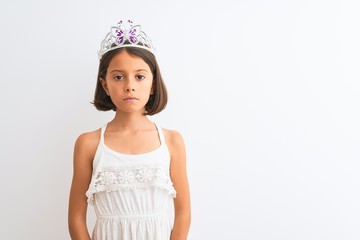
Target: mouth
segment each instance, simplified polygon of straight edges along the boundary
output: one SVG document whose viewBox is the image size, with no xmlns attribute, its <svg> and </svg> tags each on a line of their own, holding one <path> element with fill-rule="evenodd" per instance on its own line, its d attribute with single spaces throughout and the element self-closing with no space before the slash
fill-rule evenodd
<svg viewBox="0 0 360 240">
<path fill-rule="evenodd" d="M 124 101 L 136 101 L 140 99 L 133 97 L 132 97 L 127 97 L 122 100 Z"/>
</svg>

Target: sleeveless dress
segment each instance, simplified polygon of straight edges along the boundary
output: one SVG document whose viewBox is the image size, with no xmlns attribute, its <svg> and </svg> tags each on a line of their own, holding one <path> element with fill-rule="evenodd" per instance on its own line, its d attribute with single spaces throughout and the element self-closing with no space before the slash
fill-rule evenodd
<svg viewBox="0 0 360 240">
<path fill-rule="evenodd" d="M 92 240 L 169 240 L 173 225 L 172 221 L 169 214 L 169 208 L 173 203 L 173 199 L 177 196 L 171 180 L 169 171 L 170 163 L 170 155 L 167 147 L 162 129 L 155 123 L 158 133 L 160 141 L 160 146 L 156 149 L 150 152 L 136 155 L 120 153 L 111 149 L 104 144 L 104 134 L 107 125 L 102 127 L 100 141 L 93 162 L 93 169 L 92 178 L 87 192 L 86 193 L 88 203 L 94 206 L 95 211 L 97 218 L 92 235 Z"/>
</svg>

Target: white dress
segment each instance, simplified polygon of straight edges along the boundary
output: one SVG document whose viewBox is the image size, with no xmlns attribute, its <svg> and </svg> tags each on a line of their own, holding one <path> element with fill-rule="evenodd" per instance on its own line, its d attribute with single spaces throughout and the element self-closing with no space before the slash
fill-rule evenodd
<svg viewBox="0 0 360 240">
<path fill-rule="evenodd" d="M 93 172 L 91 182 L 88 190 L 86 194 L 89 204 L 94 205 L 95 212 L 97 216 L 96 223 L 92 235 L 92 240 L 169 240 L 173 225 L 173 221 L 169 215 L 169 207 L 173 206 L 173 200 L 176 196 L 176 192 L 171 181 L 169 172 L 170 162 L 170 155 L 166 145 L 162 129 L 155 123 L 160 139 L 160 146 L 156 149 L 148 153 L 133 155 L 120 153 L 111 149 L 104 144 L 104 135 L 106 124 L 101 130 L 101 135 L 99 144 L 93 162 Z"/>
</svg>

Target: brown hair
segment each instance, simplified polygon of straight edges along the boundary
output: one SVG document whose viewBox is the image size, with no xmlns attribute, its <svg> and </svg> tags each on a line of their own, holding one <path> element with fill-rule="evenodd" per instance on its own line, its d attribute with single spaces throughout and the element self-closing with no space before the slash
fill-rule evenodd
<svg viewBox="0 0 360 240">
<path fill-rule="evenodd" d="M 153 115 L 162 111 L 166 106 L 168 97 L 166 87 L 163 80 L 161 76 L 160 69 L 154 55 L 152 53 L 145 49 L 133 47 L 124 47 L 122 48 L 116 49 L 108 52 L 103 55 L 100 61 L 95 92 L 94 99 L 92 103 L 98 110 L 102 111 L 106 111 L 111 110 L 116 111 L 116 107 L 109 96 L 106 93 L 101 84 L 100 79 L 105 79 L 106 77 L 108 67 L 110 63 L 114 56 L 124 51 L 133 56 L 139 57 L 145 61 L 148 65 L 153 75 L 153 93 L 150 97 L 145 107 L 145 115 Z"/>
</svg>

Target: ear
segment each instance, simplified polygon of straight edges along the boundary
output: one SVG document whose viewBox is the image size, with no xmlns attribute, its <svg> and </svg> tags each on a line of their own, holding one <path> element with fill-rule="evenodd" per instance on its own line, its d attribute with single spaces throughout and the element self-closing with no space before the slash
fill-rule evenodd
<svg viewBox="0 0 360 240">
<path fill-rule="evenodd" d="M 106 80 L 105 80 L 101 78 L 100 77 L 100 82 L 107 95 L 109 96 L 109 93 L 107 84 Z"/>
</svg>

